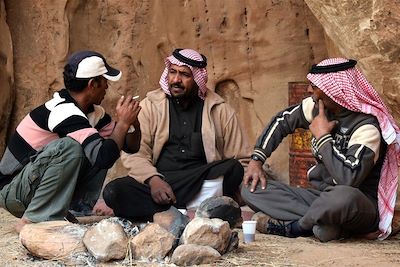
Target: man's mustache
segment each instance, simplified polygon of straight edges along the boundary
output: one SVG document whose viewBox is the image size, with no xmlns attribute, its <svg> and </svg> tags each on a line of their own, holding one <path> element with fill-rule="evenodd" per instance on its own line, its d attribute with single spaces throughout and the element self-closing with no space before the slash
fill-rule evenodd
<svg viewBox="0 0 400 267">
<path fill-rule="evenodd" d="M 171 84 L 170 87 L 171 88 L 175 87 L 173 88 L 179 88 L 184 89 L 184 88 L 183 84 L 179 83 L 173 83 L 175 84 Z"/>
</svg>

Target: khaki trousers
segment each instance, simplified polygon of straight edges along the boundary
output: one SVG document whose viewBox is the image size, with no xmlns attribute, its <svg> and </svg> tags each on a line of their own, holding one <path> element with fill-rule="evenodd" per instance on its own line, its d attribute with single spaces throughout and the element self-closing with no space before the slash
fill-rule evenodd
<svg viewBox="0 0 400 267">
<path fill-rule="evenodd" d="M 66 137 L 54 141 L 50 143 L 31 157 L 30 161 L 13 180 L 0 191 L 0 206 L 4 208 L 17 217 L 24 217 L 33 222 L 37 222 L 53 220 L 63 220 L 69 209 L 74 196 L 82 198 L 89 196 L 89 202 L 93 205 L 99 195 L 106 173 L 102 172 L 96 176 L 99 172 L 94 173 L 84 154 L 83 150 L 80 144 L 71 138 Z M 86 190 L 90 194 L 83 194 Z M 90 177 L 85 174 L 91 173 Z"/>
</svg>

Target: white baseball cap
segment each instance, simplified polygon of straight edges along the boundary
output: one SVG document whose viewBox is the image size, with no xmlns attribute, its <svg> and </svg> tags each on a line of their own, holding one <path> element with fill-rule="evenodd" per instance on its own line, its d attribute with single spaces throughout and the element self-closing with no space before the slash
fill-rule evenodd
<svg viewBox="0 0 400 267">
<path fill-rule="evenodd" d="M 97 77 L 98 76 L 102 76 L 108 80 L 113 81 L 118 81 L 121 77 L 123 73 L 119 70 L 114 68 L 108 65 L 104 57 L 100 54 L 96 52 L 92 51 L 80 51 L 71 55 L 68 60 L 66 67 L 69 65 L 69 69 L 72 71 L 72 75 L 76 78 L 80 78 L 84 79 Z"/>
</svg>

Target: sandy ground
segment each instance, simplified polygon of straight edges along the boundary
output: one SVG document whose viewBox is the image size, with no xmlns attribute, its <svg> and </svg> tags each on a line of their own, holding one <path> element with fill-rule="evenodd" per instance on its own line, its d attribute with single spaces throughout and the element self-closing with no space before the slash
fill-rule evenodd
<svg viewBox="0 0 400 267">
<path fill-rule="evenodd" d="M 384 241 L 346 240 L 337 241 L 326 243 L 321 243 L 313 238 L 302 238 L 292 239 L 269 235 L 257 234 L 255 242 L 248 244 L 244 244 L 240 229 L 238 229 L 240 239 L 239 248 L 235 251 L 224 255 L 221 260 L 210 266 L 386 266 L 400 266 L 400 235 L 396 236 Z M 65 266 L 62 262 L 35 259 L 28 252 L 20 243 L 17 234 L 14 230 L 15 218 L 7 212 L 0 208 L 0 266 Z M 141 262 L 114 262 L 106 264 L 97 264 L 96 266 L 173 266 L 173 265 L 153 263 L 149 264 Z M 88 264 L 88 266 L 95 266 L 94 264 Z"/>
</svg>

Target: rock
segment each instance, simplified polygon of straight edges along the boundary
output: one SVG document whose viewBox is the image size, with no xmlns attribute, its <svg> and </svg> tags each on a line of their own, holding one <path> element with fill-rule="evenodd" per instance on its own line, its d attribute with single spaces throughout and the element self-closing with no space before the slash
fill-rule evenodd
<svg viewBox="0 0 400 267">
<path fill-rule="evenodd" d="M 86 228 L 80 225 L 74 224 L 64 221 L 50 221 L 48 222 L 44 222 L 25 225 L 22 229 L 19 236 L 22 245 L 33 255 L 44 259 L 67 258 L 73 257 L 76 254 L 82 254 L 86 252 L 86 249 L 82 241 Z"/>
<path fill-rule="evenodd" d="M 7 135 L 9 130 L 8 126 L 10 122 L 11 114 L 15 97 L 14 84 L 14 70 L 13 49 L 12 40 L 9 27 L 8 27 L 6 19 L 7 19 L 5 6 L 2 0 L 0 3 L 0 34 L 1 38 L 0 43 L 0 89 L 1 87 L 0 108 L 1 111 L 0 116 L 0 123 L 2 126 L 0 129 L 0 153 L 2 154 L 6 146 Z"/>
<path fill-rule="evenodd" d="M 130 221 L 124 218 L 118 217 L 112 217 L 105 219 L 110 222 L 114 222 L 120 224 L 128 237 L 129 238 L 138 234 L 140 230 L 139 231 L 140 224 L 136 223 L 137 224 L 134 224 Z M 147 224 L 143 224 L 144 226 Z M 144 228 L 143 226 L 142 228 Z"/>
<path fill-rule="evenodd" d="M 228 222 L 231 228 L 239 227 L 243 221 L 241 215 L 241 211 L 240 207 L 232 198 L 225 196 L 218 197 L 212 197 L 207 199 L 202 202 L 196 211 L 196 217 L 205 218 L 219 218 L 224 221 Z"/>
<path fill-rule="evenodd" d="M 98 261 L 105 262 L 112 260 L 117 260 L 125 258 L 126 253 L 127 249 L 128 239 L 125 233 L 123 227 L 119 223 L 115 222 L 111 222 L 107 220 L 103 220 L 98 223 L 87 230 L 83 238 L 83 242 L 88 250 Z"/>
<path fill-rule="evenodd" d="M 197 217 L 192 220 L 186 227 L 181 237 L 180 244 L 195 244 L 200 245 L 209 246 L 217 250 L 221 254 L 225 252 L 230 240 L 231 234 L 231 230 L 228 223 L 217 218 L 211 219 L 205 218 L 201 218 Z"/>
<path fill-rule="evenodd" d="M 187 266 L 204 264 L 208 264 L 212 263 L 221 258 L 221 254 L 216 250 L 210 246 L 206 246 L 191 244 L 181 245 L 176 248 L 172 255 L 171 259 L 171 263 L 181 266 Z"/>
<path fill-rule="evenodd" d="M 182 233 L 189 221 L 189 217 L 182 214 L 179 210 L 172 206 L 171 207 L 171 208 L 166 211 L 154 214 L 153 218 L 153 222 L 158 224 L 165 229 L 175 236 L 176 240 L 178 241 Z"/>
<path fill-rule="evenodd" d="M 132 256 L 136 259 L 145 258 L 149 260 L 153 260 L 154 259 L 158 260 L 162 260 L 168 253 L 172 248 L 175 241 L 175 237 L 169 232 L 159 225 L 154 223 L 150 223 L 138 234 L 131 239 L 131 248 Z"/>
<path fill-rule="evenodd" d="M 332 55 L 343 55 L 358 60 L 357 66 L 366 76 L 369 82 L 373 85 L 385 102 L 391 109 L 393 116 L 399 125 L 400 119 L 400 100 L 399 93 L 400 83 L 399 74 L 396 70 L 400 69 L 400 60 L 399 62 L 400 49 L 398 42 L 400 37 L 399 16 L 400 14 L 399 3 L 395 1 L 369 1 L 335 0 L 330 1 L 320 0 L 305 0 L 305 2 L 318 20 L 322 25 L 328 37 L 327 45 L 331 44 L 331 49 L 328 48 L 328 52 Z"/>
</svg>

